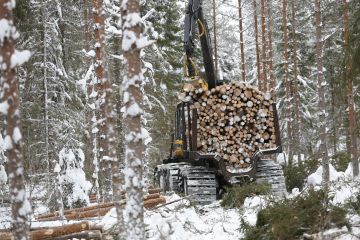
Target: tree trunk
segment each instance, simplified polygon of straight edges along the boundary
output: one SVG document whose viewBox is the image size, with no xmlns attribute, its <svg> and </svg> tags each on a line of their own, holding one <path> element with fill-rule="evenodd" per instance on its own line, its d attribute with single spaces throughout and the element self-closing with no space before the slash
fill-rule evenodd
<svg viewBox="0 0 360 240">
<path fill-rule="evenodd" d="M 124 238 L 124 233 L 123 204 L 120 203 L 124 200 L 121 193 L 124 189 L 124 181 L 122 171 L 124 167 L 124 158 L 123 156 L 124 152 L 123 145 L 124 140 L 122 128 L 122 122 L 123 120 L 121 112 L 121 107 L 122 103 L 120 91 L 120 87 L 122 80 L 119 76 L 123 67 L 120 60 L 113 57 L 112 60 L 113 65 L 111 69 L 111 81 L 116 85 L 114 95 L 114 99 L 118 100 L 114 103 L 114 111 L 116 114 L 116 120 L 114 123 L 114 129 L 116 133 L 117 138 L 116 139 L 115 145 L 117 149 L 117 161 L 113 161 L 112 168 L 112 177 L 114 200 L 117 216 L 117 227 L 119 236 L 119 240 Z M 113 38 L 112 45 L 112 54 L 120 56 L 122 54 L 121 47 L 121 43 L 122 39 L 120 34 L 113 33 L 112 38 Z M 114 2 L 113 16 L 113 20 L 114 26 L 120 33 L 121 29 L 121 25 L 117 23 L 121 23 L 121 13 L 120 6 L 118 6 L 117 2 Z"/>
<path fill-rule="evenodd" d="M 293 84 L 294 112 L 295 118 L 295 122 L 293 125 L 293 131 L 294 129 L 293 137 L 295 146 L 297 146 L 294 151 L 294 152 L 297 156 L 298 164 L 300 160 L 300 144 L 301 134 L 300 128 L 301 124 L 300 113 L 300 97 L 298 87 L 298 76 L 297 55 L 297 50 L 295 30 L 296 9 L 295 8 L 295 0 L 291 0 L 291 5 L 292 27 L 292 55 L 294 74 Z"/>
<path fill-rule="evenodd" d="M 352 63 L 350 54 L 349 37 L 350 39 L 349 24 L 349 6 L 347 0 L 343 0 L 344 8 L 344 40 L 345 62 L 345 75 L 347 86 L 347 98 L 348 104 L 349 124 L 350 140 L 351 158 L 354 178 L 359 175 L 359 164 L 357 146 L 357 131 L 355 111 L 354 102 L 353 88 L 352 69 Z"/>
<path fill-rule="evenodd" d="M 326 128 L 326 116 L 325 93 L 325 87 L 326 83 L 324 79 L 323 72 L 323 68 L 322 37 L 321 27 L 322 25 L 321 18 L 321 9 L 320 0 L 315 0 L 315 9 L 316 31 L 316 51 L 317 69 L 318 91 L 318 99 L 319 117 L 320 129 L 319 127 L 320 135 L 320 139 L 321 143 L 320 148 L 322 157 L 323 175 L 323 184 L 325 189 L 328 190 L 329 178 L 329 165 L 328 152 L 326 140 L 327 139 Z"/>
<path fill-rule="evenodd" d="M 48 102 L 48 97 L 47 70 L 47 29 L 46 25 L 48 22 L 46 5 L 45 7 L 41 9 L 41 13 L 43 28 L 43 33 L 42 37 L 43 43 L 43 65 L 44 63 L 43 72 L 43 78 L 44 100 L 44 126 L 45 130 L 44 134 L 45 144 L 45 155 L 44 159 L 48 176 L 47 181 L 47 188 L 50 192 L 52 183 L 51 176 L 50 164 L 49 155 L 49 135 Z"/>
<path fill-rule="evenodd" d="M 218 74 L 218 57 L 217 40 L 217 36 L 216 19 L 216 0 L 213 0 L 213 28 L 214 50 L 214 54 L 215 60 L 214 58 L 215 64 L 214 63 L 215 70 L 215 75 L 217 78 Z"/>
<path fill-rule="evenodd" d="M 271 10 L 271 0 L 267 0 L 267 6 L 268 24 L 267 22 L 268 27 L 268 31 L 269 47 L 269 66 L 270 84 L 270 93 L 275 102 L 276 100 L 276 95 L 275 91 L 276 81 L 274 74 L 273 67 L 273 55 L 272 36 L 272 27 L 273 29 Z"/>
<path fill-rule="evenodd" d="M 126 226 L 126 238 L 130 240 L 145 239 L 144 231 L 143 174 L 143 165 L 145 129 L 142 128 L 143 100 L 142 86 L 144 78 L 142 73 L 140 53 L 141 49 L 137 45 L 137 41 L 142 38 L 142 25 L 140 15 L 140 6 L 138 0 L 128 0 L 122 7 L 123 29 L 123 40 L 122 49 L 124 54 L 126 75 L 123 80 L 124 102 L 124 118 L 126 146 L 125 165 L 124 173 L 126 190 L 126 203 L 125 212 L 127 221 Z"/>
<path fill-rule="evenodd" d="M 91 171 L 91 167 L 92 165 L 91 160 L 93 159 L 92 148 L 92 126 L 91 122 L 92 116 L 92 109 L 88 107 L 90 102 L 89 97 L 92 91 L 92 86 L 87 81 L 86 86 L 87 90 L 86 99 L 86 112 L 85 110 L 86 118 L 86 130 L 84 138 L 85 144 L 85 158 L 84 169 L 87 171 Z M 88 0 L 84 0 L 82 1 L 83 19 L 83 48 L 87 53 L 90 49 L 90 44 L 89 46 L 90 41 L 89 20 L 89 9 Z M 89 56 L 85 56 L 83 61 L 85 69 L 89 67 L 90 62 L 89 60 Z"/>
<path fill-rule="evenodd" d="M 104 201 L 110 201 L 112 198 L 111 193 L 112 188 L 111 177 L 111 162 L 115 156 L 114 156 L 110 150 L 111 141 L 113 141 L 112 137 L 109 135 L 109 131 L 113 131 L 111 111 L 112 106 L 111 103 L 111 86 L 107 76 L 105 65 L 104 42 L 104 28 L 103 5 L 103 0 L 93 0 L 93 14 L 94 26 L 95 48 L 96 55 L 95 70 L 97 80 L 98 98 L 97 105 L 99 112 L 99 117 L 98 121 L 99 129 L 99 154 L 102 185 L 102 196 Z"/>
<path fill-rule="evenodd" d="M 284 69 L 285 73 L 284 80 L 286 94 L 285 103 L 285 111 L 286 119 L 287 133 L 288 145 L 287 143 L 288 149 L 288 162 L 290 166 L 292 163 L 293 158 L 292 129 L 292 125 L 291 116 L 292 118 L 291 109 L 291 92 L 289 80 L 289 76 L 288 61 L 289 63 L 288 54 L 288 40 L 287 23 L 286 0 L 282 0 L 282 10 L 283 24 L 283 28 L 284 54 Z"/>
<path fill-rule="evenodd" d="M 267 90 L 267 61 L 266 50 L 267 52 L 266 45 L 266 28 L 265 9 L 265 0 L 261 0 L 261 18 L 262 44 L 262 68 L 263 70 L 262 75 L 262 79 L 263 85 L 262 89 L 265 93 Z"/>
<path fill-rule="evenodd" d="M 256 0 L 253 0 L 254 16 L 255 37 L 255 42 L 256 50 L 255 48 L 256 54 L 256 58 L 257 72 L 258 88 L 261 92 L 262 90 L 261 73 L 260 59 L 259 52 L 258 34 L 258 28 L 257 11 L 257 5 Z"/>
<path fill-rule="evenodd" d="M 334 73 L 334 66 L 331 65 L 329 68 L 329 73 L 331 82 L 330 86 L 331 92 L 331 110 L 333 135 L 332 137 L 333 139 L 333 154 L 336 154 L 337 152 L 337 141 L 338 143 L 337 134 L 338 128 L 339 128 L 337 120 L 337 115 L 336 108 L 337 110 L 336 103 L 337 105 L 336 96 L 336 87 Z"/>
<path fill-rule="evenodd" d="M 8 159 L 8 172 L 12 202 L 12 225 L 13 235 L 15 239 L 28 239 L 28 226 L 27 217 L 31 210 L 31 206 L 27 199 L 26 194 L 24 180 L 24 172 L 23 163 L 21 157 L 21 141 L 22 137 L 20 131 L 19 100 L 18 83 L 16 77 L 16 72 L 15 67 L 21 63 L 14 63 L 11 59 L 15 52 L 15 41 L 17 34 L 13 21 L 12 11 L 15 6 L 15 1 L 5 0 L 0 0 L 0 20 L 4 29 L 0 30 L 8 34 L 1 35 L 0 42 L 0 64 L 2 67 L 0 76 L 2 105 L 1 111 L 5 116 L 4 148 Z M 30 52 L 17 52 L 22 55 L 22 60 L 30 56 Z"/>
<path fill-rule="evenodd" d="M 242 9 L 242 1 L 240 0 L 238 0 L 239 8 L 239 21 L 240 39 L 240 48 L 241 60 L 242 78 L 243 81 L 246 82 L 246 75 L 245 58 L 244 48 L 243 31 L 243 26 Z"/>
</svg>

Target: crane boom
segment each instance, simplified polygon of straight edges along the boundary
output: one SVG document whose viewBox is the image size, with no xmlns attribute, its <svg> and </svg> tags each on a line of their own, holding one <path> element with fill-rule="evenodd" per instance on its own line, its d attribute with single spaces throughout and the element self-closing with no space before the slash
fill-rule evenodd
<svg viewBox="0 0 360 240">
<path fill-rule="evenodd" d="M 197 73 L 196 72 L 195 65 L 192 59 L 194 52 L 195 45 L 194 40 L 196 25 L 198 25 L 201 47 L 206 77 L 206 81 L 208 85 L 209 89 L 211 89 L 217 86 L 217 81 L 214 66 L 213 56 L 212 52 L 211 39 L 209 33 L 208 28 L 202 9 L 202 0 L 189 0 L 188 6 L 187 6 L 185 19 L 184 30 L 184 46 L 186 55 L 185 58 L 187 71 L 189 78 L 195 77 Z"/>
</svg>

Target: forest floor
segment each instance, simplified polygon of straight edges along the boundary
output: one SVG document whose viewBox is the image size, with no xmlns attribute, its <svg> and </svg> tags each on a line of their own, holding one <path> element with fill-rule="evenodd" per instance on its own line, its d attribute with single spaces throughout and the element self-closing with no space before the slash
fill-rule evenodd
<svg viewBox="0 0 360 240">
<path fill-rule="evenodd" d="M 186 240 L 191 239 L 201 240 L 224 239 L 229 240 L 242 239 L 245 234 L 242 228 L 242 222 L 251 225 L 255 225 L 257 220 L 257 213 L 269 203 L 269 196 L 254 196 L 246 199 L 243 207 L 236 209 L 226 209 L 221 206 L 221 201 L 217 201 L 209 205 L 201 206 L 197 205 L 193 205 L 187 200 L 182 198 L 178 195 L 170 192 L 165 196 L 168 203 L 178 199 L 179 201 L 154 209 L 145 211 L 146 235 L 148 239 L 156 240 L 161 239 Z M 360 191 L 359 187 L 360 180 L 351 180 L 345 176 L 345 173 L 337 172 L 332 170 L 331 172 L 333 181 L 331 185 L 330 192 L 332 196 L 332 204 L 340 206 L 344 206 L 350 198 L 354 197 Z M 360 216 L 355 213 L 346 215 L 351 227 L 350 231 L 345 227 L 339 229 L 333 228 L 322 233 L 321 239 L 318 235 L 310 236 L 315 239 L 353 240 L 360 239 Z M 116 212 L 114 207 L 104 217 L 88 219 L 87 220 L 97 224 L 102 225 L 109 238 L 105 239 L 111 239 L 112 234 L 115 230 L 116 224 Z M 40 214 L 49 211 L 40 200 L 45 198 L 41 189 L 34 189 L 32 196 L 39 200 L 33 201 L 33 206 L 34 214 Z M 11 213 L 9 204 L 2 204 L 0 208 L 0 229 L 9 228 L 11 219 L 10 215 Z M 34 228 L 43 227 L 60 226 L 64 224 L 69 224 L 79 222 L 77 221 L 57 221 L 41 222 L 33 221 L 30 226 Z M 321 176 L 321 171 L 318 171 L 308 177 L 308 184 L 315 184 Z M 303 193 L 307 190 L 301 192 L 294 191 L 286 197 L 293 198 Z"/>
</svg>

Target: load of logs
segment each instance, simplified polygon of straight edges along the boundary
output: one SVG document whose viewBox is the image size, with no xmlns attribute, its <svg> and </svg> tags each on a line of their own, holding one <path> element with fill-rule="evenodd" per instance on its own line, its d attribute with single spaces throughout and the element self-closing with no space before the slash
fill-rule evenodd
<svg viewBox="0 0 360 240">
<path fill-rule="evenodd" d="M 224 159 L 228 168 L 243 169 L 249 167 L 250 162 L 253 155 L 257 149 L 267 149 L 276 147 L 276 138 L 274 121 L 272 105 L 273 101 L 268 93 L 263 93 L 252 87 L 239 82 L 231 82 L 231 83 L 218 86 L 205 92 L 203 89 L 185 88 L 185 100 L 193 102 L 192 107 L 197 109 L 198 117 L 197 129 L 198 143 L 198 150 L 207 153 L 216 153 Z"/>
</svg>

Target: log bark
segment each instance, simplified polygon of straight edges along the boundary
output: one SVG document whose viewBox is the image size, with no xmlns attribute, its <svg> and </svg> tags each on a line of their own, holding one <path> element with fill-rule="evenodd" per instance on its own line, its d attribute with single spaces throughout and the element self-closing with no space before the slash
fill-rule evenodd
<svg viewBox="0 0 360 240">
<path fill-rule="evenodd" d="M 197 134 L 198 132 L 198 150 L 207 153 L 215 153 L 222 157 L 229 168 L 247 168 L 252 164 L 251 159 L 253 155 L 258 149 L 271 148 L 276 148 L 276 137 L 274 119 L 272 107 L 273 102 L 269 93 L 265 94 L 252 87 L 250 87 L 238 82 L 233 82 L 228 84 L 216 87 L 216 88 L 206 92 L 200 93 L 193 92 L 193 94 L 188 93 L 192 98 L 195 103 L 191 106 L 198 111 Z"/>
<path fill-rule="evenodd" d="M 69 234 L 53 238 L 53 240 L 62 240 L 77 239 L 85 239 L 100 240 L 102 239 L 102 235 L 101 231 L 95 230 L 93 231 L 85 231 L 77 233 Z"/>
<path fill-rule="evenodd" d="M 92 230 L 92 225 L 88 222 L 83 222 L 79 223 L 50 228 L 39 230 L 31 231 L 30 235 L 30 239 L 33 240 L 53 239 L 60 236 L 81 232 L 81 231 Z"/>
<path fill-rule="evenodd" d="M 164 197 L 160 197 L 160 198 L 153 199 L 149 199 L 145 201 L 144 202 L 144 207 L 148 209 L 150 209 L 160 204 L 162 204 L 166 203 L 166 199 Z"/>
</svg>

